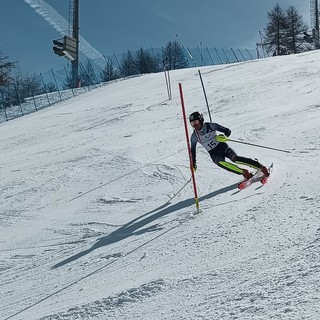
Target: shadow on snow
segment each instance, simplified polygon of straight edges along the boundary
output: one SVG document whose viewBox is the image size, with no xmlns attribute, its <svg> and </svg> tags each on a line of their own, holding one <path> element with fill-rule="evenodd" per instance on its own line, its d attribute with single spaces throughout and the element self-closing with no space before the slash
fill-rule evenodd
<svg viewBox="0 0 320 320">
<path fill-rule="evenodd" d="M 90 248 L 72 256 L 56 264 L 52 267 L 53 269 L 58 268 L 80 258 L 101 247 L 115 243 L 125 239 L 132 236 L 140 235 L 144 233 L 155 231 L 160 229 L 157 224 L 143 228 L 144 227 L 160 218 L 179 210 L 192 206 L 196 203 L 194 198 L 190 198 L 179 202 L 168 207 L 169 202 L 137 218 L 122 226 L 108 235 L 103 237 L 99 238 L 95 244 Z M 204 196 L 199 198 L 199 202 L 209 199 L 237 188 L 237 184 L 234 184 L 227 187 L 219 189 Z"/>
</svg>

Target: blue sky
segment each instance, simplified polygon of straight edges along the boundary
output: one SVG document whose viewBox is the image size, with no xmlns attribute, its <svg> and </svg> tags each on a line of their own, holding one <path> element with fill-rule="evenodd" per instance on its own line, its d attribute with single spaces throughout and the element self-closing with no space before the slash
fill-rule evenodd
<svg viewBox="0 0 320 320">
<path fill-rule="evenodd" d="M 310 0 L 192 0 L 89 0 L 80 0 L 80 35 L 92 47 L 88 47 L 92 54 L 97 53 L 107 56 L 129 50 L 134 51 L 142 47 L 146 49 L 164 47 L 168 41 L 177 40 L 176 33 L 189 48 L 200 46 L 200 41 L 204 47 L 231 48 L 244 48 L 253 49 L 259 40 L 259 30 L 263 31 L 267 21 L 267 12 L 272 10 L 277 2 L 284 10 L 293 4 L 304 17 L 305 22 L 309 24 L 309 16 Z M 52 40 L 63 37 L 57 30 L 30 6 L 30 2 L 48 4 L 68 21 L 69 0 L 0 0 L 0 50 L 13 61 L 18 61 L 20 69 L 26 72 L 45 72 L 51 69 L 58 70 L 63 68 L 67 63 L 66 59 L 56 56 L 52 50 Z"/>
</svg>

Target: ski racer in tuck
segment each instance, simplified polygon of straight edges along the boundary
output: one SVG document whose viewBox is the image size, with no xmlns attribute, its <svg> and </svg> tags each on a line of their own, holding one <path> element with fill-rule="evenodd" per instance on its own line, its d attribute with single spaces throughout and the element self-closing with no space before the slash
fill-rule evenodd
<svg viewBox="0 0 320 320">
<path fill-rule="evenodd" d="M 217 135 L 216 131 L 222 132 L 227 137 L 231 135 L 231 130 L 216 123 L 208 122 L 204 122 L 203 115 L 199 112 L 193 112 L 189 117 L 189 121 L 194 130 L 191 136 L 191 146 L 192 164 L 195 171 L 197 167 L 196 162 L 196 146 L 198 142 L 207 150 L 213 162 L 220 167 L 226 170 L 242 176 L 247 180 L 251 178 L 253 174 L 246 169 L 241 168 L 237 165 L 245 165 L 261 171 L 265 176 L 269 176 L 268 169 L 256 160 L 240 156 L 237 155 L 235 151 L 224 142 L 218 142 L 216 139 Z M 225 160 L 226 157 L 236 164 L 234 164 Z"/>
</svg>

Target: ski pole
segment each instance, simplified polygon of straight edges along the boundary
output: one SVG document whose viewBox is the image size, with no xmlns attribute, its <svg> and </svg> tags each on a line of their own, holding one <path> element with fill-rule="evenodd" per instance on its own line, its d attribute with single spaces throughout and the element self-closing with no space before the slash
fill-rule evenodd
<svg viewBox="0 0 320 320">
<path fill-rule="evenodd" d="M 169 87 L 168 77 L 165 64 L 164 59 L 163 61 L 163 67 L 165 78 L 167 88 L 168 98 L 170 101 L 171 99 Z"/>
<path fill-rule="evenodd" d="M 279 149 L 266 146 L 264 146 L 256 144 L 246 142 L 230 139 L 227 137 L 223 135 L 220 135 L 216 136 L 216 141 L 221 142 L 226 142 L 228 141 L 243 144 L 254 146 L 277 151 L 288 153 L 291 153 L 291 151 Z"/>
<path fill-rule="evenodd" d="M 205 89 L 202 77 L 200 70 L 198 70 L 199 76 L 201 81 L 202 87 L 204 94 L 207 107 L 210 120 L 210 122 L 212 122 L 211 115 L 209 107 L 209 105 Z"/>
<path fill-rule="evenodd" d="M 193 62 L 195 66 L 196 68 L 197 66 L 197 64 L 189 49 L 187 48 L 178 35 L 177 33 L 176 36 L 180 42 L 187 52 L 189 56 Z"/>
</svg>

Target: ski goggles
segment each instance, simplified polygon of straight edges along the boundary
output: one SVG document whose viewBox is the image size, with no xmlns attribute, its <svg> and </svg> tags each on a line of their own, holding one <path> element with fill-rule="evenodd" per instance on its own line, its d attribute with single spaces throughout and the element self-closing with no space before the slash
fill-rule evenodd
<svg viewBox="0 0 320 320">
<path fill-rule="evenodd" d="M 191 121 L 190 123 L 192 127 L 198 126 L 200 123 L 200 121 L 198 120 L 193 120 L 195 121 Z"/>
</svg>

